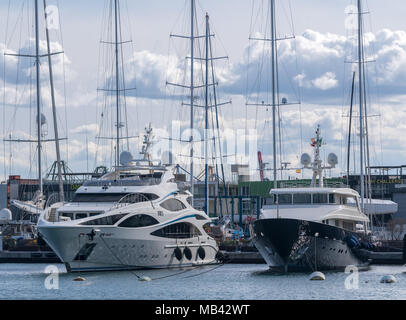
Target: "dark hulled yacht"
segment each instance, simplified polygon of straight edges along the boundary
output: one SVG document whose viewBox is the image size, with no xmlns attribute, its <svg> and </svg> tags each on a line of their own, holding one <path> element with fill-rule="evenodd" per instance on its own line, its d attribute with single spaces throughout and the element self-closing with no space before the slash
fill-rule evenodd
<svg viewBox="0 0 406 320">
<path fill-rule="evenodd" d="M 363 269 L 370 264 L 365 250 L 371 249 L 367 228 L 369 220 L 360 207 L 360 198 L 357 192 L 349 188 L 324 188 L 323 183 L 323 170 L 333 168 L 337 163 L 337 158 L 333 153 L 328 156 L 329 167 L 323 167 L 319 154 L 322 141 L 320 134 L 320 127 L 316 132 L 317 137 L 312 140 L 312 145 L 315 149 L 315 158 L 313 163 L 307 153 L 302 156 L 302 163 L 305 167 L 313 170 L 312 186 L 308 188 L 287 188 L 271 190 L 273 204 L 265 206 L 262 210 L 260 219 L 254 222 L 251 228 L 254 243 L 270 268 L 279 271 L 305 271 L 345 269 L 346 266 L 353 265 Z M 317 175 L 320 179 L 316 187 Z"/>
</svg>

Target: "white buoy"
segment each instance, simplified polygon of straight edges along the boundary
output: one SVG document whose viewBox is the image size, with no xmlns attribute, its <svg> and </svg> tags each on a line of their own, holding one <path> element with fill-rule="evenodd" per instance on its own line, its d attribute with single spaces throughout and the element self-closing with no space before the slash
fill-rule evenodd
<svg viewBox="0 0 406 320">
<path fill-rule="evenodd" d="M 86 279 L 80 276 L 79 276 L 75 278 L 74 277 L 73 281 L 85 281 Z"/>
<path fill-rule="evenodd" d="M 325 280 L 325 276 L 322 272 L 316 271 L 314 272 L 310 275 L 309 280 Z"/>
<path fill-rule="evenodd" d="M 383 283 L 393 283 L 397 282 L 396 278 L 392 275 L 386 275 L 382 277 L 380 282 Z"/>
<path fill-rule="evenodd" d="M 151 281 L 152 279 L 151 278 L 147 276 L 142 276 L 144 277 L 141 277 L 140 276 L 139 281 Z"/>
</svg>

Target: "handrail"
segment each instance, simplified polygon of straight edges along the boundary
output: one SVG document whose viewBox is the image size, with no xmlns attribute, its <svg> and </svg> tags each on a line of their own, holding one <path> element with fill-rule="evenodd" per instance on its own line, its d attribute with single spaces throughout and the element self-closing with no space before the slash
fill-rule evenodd
<svg viewBox="0 0 406 320">
<path fill-rule="evenodd" d="M 124 196 L 118 201 L 108 210 L 104 211 L 107 212 L 120 208 L 124 206 L 129 206 L 127 205 L 138 203 L 150 201 L 152 208 L 156 209 L 155 208 L 151 199 L 150 199 L 142 193 L 130 193 Z M 129 198 L 134 201 L 127 202 L 123 201 L 127 199 L 127 198 Z"/>
</svg>

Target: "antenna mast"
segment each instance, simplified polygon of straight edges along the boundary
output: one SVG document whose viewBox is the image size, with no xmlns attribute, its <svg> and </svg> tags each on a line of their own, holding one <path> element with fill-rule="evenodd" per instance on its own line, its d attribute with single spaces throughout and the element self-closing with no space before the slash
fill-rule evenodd
<svg viewBox="0 0 406 320">
<path fill-rule="evenodd" d="M 359 88 L 359 99 L 360 133 L 360 185 L 361 207 L 364 212 L 364 199 L 365 195 L 364 184 L 364 156 L 363 152 L 364 147 L 364 143 L 363 139 L 364 135 L 364 116 L 363 118 L 364 110 L 364 98 L 362 89 L 363 87 L 363 46 L 362 41 L 363 37 L 362 22 L 362 9 L 361 0 L 358 0 L 358 54 Z"/>
<path fill-rule="evenodd" d="M 56 149 L 57 165 L 58 180 L 60 201 L 64 203 L 64 193 L 62 177 L 61 159 L 60 152 L 59 138 L 57 122 L 56 109 L 55 97 L 53 77 L 53 72 L 51 55 L 50 46 L 49 33 L 47 21 L 46 4 L 46 0 L 44 0 L 43 3 L 44 7 L 45 19 L 45 25 L 47 45 L 48 60 L 51 92 L 53 119 L 54 128 L 55 142 Z"/>
<path fill-rule="evenodd" d="M 273 184 L 274 189 L 277 189 L 277 162 L 276 139 L 276 82 L 278 81 L 276 71 L 275 60 L 277 47 L 276 44 L 276 32 L 275 9 L 275 0 L 271 0 L 271 34 L 272 54 L 272 58 L 271 56 L 272 62 L 272 112 L 273 134 L 273 178 L 274 186 Z"/>
<path fill-rule="evenodd" d="M 41 159 L 41 103 L 40 99 L 41 95 L 40 80 L 40 65 L 39 42 L 39 21 L 38 4 L 38 0 L 35 0 L 35 38 L 36 52 L 35 56 L 36 72 L 36 80 L 37 102 L 37 136 L 38 142 L 37 140 L 38 156 L 38 180 L 40 193 L 43 194 L 42 166 Z"/>
<path fill-rule="evenodd" d="M 115 10 L 115 56 L 116 78 L 116 132 L 116 162 L 115 160 L 116 167 L 119 166 L 120 148 L 120 121 L 119 94 L 120 96 L 119 89 L 119 57 L 118 30 L 118 0 L 114 0 Z"/>
<path fill-rule="evenodd" d="M 194 140 L 193 134 L 194 126 L 194 38 L 195 40 L 194 31 L 195 9 L 195 0 L 191 0 L 191 34 L 190 38 L 191 44 L 191 54 L 190 61 L 191 59 L 190 92 L 190 108 L 191 106 L 190 115 L 190 128 L 191 132 L 190 139 L 190 180 L 192 199 L 192 205 L 193 207 L 194 183 L 194 163 L 193 159 L 194 155 L 194 144 L 193 146 Z"/>
<path fill-rule="evenodd" d="M 205 212 L 209 215 L 209 200 L 208 169 L 208 127 L 209 129 L 208 120 L 209 98 L 208 96 L 209 92 L 209 39 L 210 35 L 209 26 L 209 17 L 206 12 L 206 25 L 205 44 L 206 48 L 205 53 L 205 131 L 204 135 L 205 143 Z"/>
<path fill-rule="evenodd" d="M 347 185 L 349 185 L 350 164 L 350 156 L 351 140 L 352 120 L 353 104 L 355 81 L 355 72 L 353 72 L 352 83 L 351 100 L 350 104 L 349 123 L 348 143 L 347 156 Z"/>
</svg>

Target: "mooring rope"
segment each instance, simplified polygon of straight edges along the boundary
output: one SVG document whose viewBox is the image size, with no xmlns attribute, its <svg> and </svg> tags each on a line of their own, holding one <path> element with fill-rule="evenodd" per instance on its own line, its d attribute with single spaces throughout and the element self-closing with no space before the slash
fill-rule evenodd
<svg viewBox="0 0 406 320">
<path fill-rule="evenodd" d="M 151 278 L 151 281 L 161 280 L 164 279 L 180 275 L 194 270 L 200 267 L 198 266 L 194 267 L 189 267 L 189 269 L 185 270 L 182 271 L 177 273 L 155 278 Z M 100 237 L 104 244 L 108 249 L 113 256 L 121 265 L 130 267 L 132 265 L 125 264 L 113 251 L 108 245 L 102 235 Z M 224 263 L 212 269 L 198 274 L 187 277 L 183 278 L 188 278 L 197 276 L 214 270 L 224 265 Z M 140 281 L 144 278 L 142 277 L 132 270 L 126 270 L 128 271 L 132 274 L 136 276 Z"/>
</svg>

